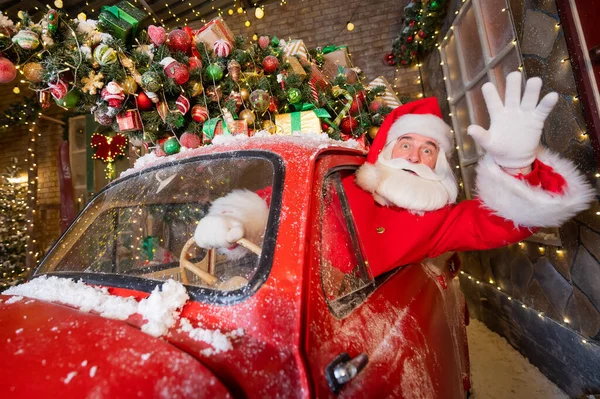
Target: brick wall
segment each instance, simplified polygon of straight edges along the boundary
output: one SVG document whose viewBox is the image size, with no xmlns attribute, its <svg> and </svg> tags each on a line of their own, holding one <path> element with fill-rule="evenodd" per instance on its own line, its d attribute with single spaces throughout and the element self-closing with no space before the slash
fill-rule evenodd
<svg viewBox="0 0 600 399">
<path fill-rule="evenodd" d="M 36 148 L 36 155 L 38 171 L 38 193 L 36 214 L 38 219 L 34 231 L 40 250 L 44 251 L 59 237 L 59 194 L 57 160 L 58 149 L 63 137 L 63 127 L 47 120 L 38 120 L 38 128 L 41 135 L 37 137 Z M 6 167 L 10 165 L 13 157 L 18 158 L 18 165 L 22 174 L 26 174 L 28 167 L 26 160 L 29 152 L 27 148 L 32 148 L 28 139 L 30 126 L 24 125 L 18 125 L 4 129 L 0 129 L 0 171 L 4 171 Z M 12 92 L 14 84 L 0 85 L 0 112 L 6 109 L 10 104 L 21 101 L 26 96 L 33 95 L 24 84 L 19 84 L 22 93 L 17 95 Z M 53 118 L 62 119 L 62 110 L 54 105 L 44 114 Z"/>
<path fill-rule="evenodd" d="M 302 39 L 309 48 L 331 45 L 348 45 L 354 66 L 362 68 L 367 83 L 378 76 L 384 76 L 391 84 L 398 83 L 396 89 L 399 96 L 416 97 L 421 88 L 417 83 L 418 73 L 417 69 L 395 68 L 383 64 L 384 55 L 390 51 L 392 42 L 399 35 L 403 13 L 404 1 L 392 0 L 371 1 L 353 0 L 288 0 L 286 5 L 281 6 L 279 2 L 268 4 L 264 7 L 265 15 L 260 21 L 254 17 L 254 9 L 249 9 L 246 15 L 236 13 L 230 16 L 225 8 L 224 19 L 234 34 L 250 37 L 254 34 L 276 36 L 281 39 Z M 190 26 L 197 29 L 204 24 L 199 20 L 189 22 Z M 352 32 L 346 29 L 346 24 L 350 19 L 356 27 Z M 252 23 L 250 27 L 245 27 L 244 23 L 248 20 Z"/>
</svg>

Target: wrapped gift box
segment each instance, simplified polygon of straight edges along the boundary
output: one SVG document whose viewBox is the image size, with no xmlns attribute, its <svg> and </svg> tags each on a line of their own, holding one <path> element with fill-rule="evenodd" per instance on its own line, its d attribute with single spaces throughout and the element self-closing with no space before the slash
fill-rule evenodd
<svg viewBox="0 0 600 399">
<path fill-rule="evenodd" d="M 144 22 L 148 15 L 135 7 L 127 1 L 122 1 L 117 4 L 112 6 L 103 6 L 101 10 L 98 18 L 104 30 L 121 40 L 127 44 L 131 44 L 139 31 L 144 28 Z"/>
<path fill-rule="evenodd" d="M 371 82 L 369 84 L 367 88 L 372 89 L 378 86 L 385 86 L 385 93 L 379 98 L 382 98 L 386 106 L 387 106 L 393 109 L 396 108 L 402 104 L 397 97 L 394 92 L 391 85 L 389 83 L 383 76 L 379 76 Z"/>
<path fill-rule="evenodd" d="M 133 109 L 134 110 L 128 110 L 122 113 L 117 115 L 117 121 L 120 131 L 123 132 L 139 130 L 142 130 L 142 123 L 140 115 L 137 110 Z"/>
<path fill-rule="evenodd" d="M 280 114 L 275 115 L 275 124 L 277 127 L 277 134 L 290 135 L 294 132 L 301 131 L 301 132 L 322 133 L 321 122 L 318 116 L 312 111 L 305 111 Z"/>
<path fill-rule="evenodd" d="M 345 74 L 348 83 L 353 84 L 358 81 L 358 74 L 352 69 L 352 64 L 346 46 L 339 46 L 335 47 L 330 46 L 323 48 L 323 56 L 325 61 L 323 67 L 323 72 L 332 82 L 339 73 Z"/>
<path fill-rule="evenodd" d="M 205 122 L 202 130 L 203 132 L 203 144 L 210 143 L 214 137 L 222 135 L 238 135 L 240 134 L 249 135 L 249 131 L 247 123 L 245 120 L 235 120 L 231 123 L 226 124 L 223 119 L 219 118 L 214 118 Z"/>
<path fill-rule="evenodd" d="M 287 42 L 284 47 L 283 52 L 285 56 L 291 56 L 295 55 L 305 60 L 308 60 L 308 51 L 302 40 L 295 39 Z"/>
<path fill-rule="evenodd" d="M 208 49 L 212 49 L 214 44 L 218 40 L 223 39 L 228 41 L 233 45 L 235 41 L 234 35 L 225 22 L 221 17 L 216 17 L 201 28 L 197 32 L 195 38 L 195 43 L 201 42 L 205 44 Z"/>
<path fill-rule="evenodd" d="M 285 56 L 284 59 L 290 66 L 290 72 L 298 75 L 302 78 L 300 79 L 305 79 L 307 75 L 307 74 L 303 67 L 299 61 L 295 56 Z"/>
</svg>

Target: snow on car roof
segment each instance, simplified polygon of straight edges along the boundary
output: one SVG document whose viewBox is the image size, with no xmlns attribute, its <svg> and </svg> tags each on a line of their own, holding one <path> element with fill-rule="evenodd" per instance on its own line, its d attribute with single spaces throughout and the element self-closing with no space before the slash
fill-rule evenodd
<svg viewBox="0 0 600 399">
<path fill-rule="evenodd" d="M 317 133 L 295 132 L 291 135 L 272 135 L 265 131 L 259 131 L 254 136 L 250 137 L 244 135 L 228 136 L 216 136 L 213 140 L 212 145 L 204 146 L 199 148 L 193 149 L 182 147 L 179 153 L 167 156 L 160 157 L 151 152 L 137 159 L 133 167 L 128 169 L 121 173 L 120 177 L 124 177 L 151 167 L 172 162 L 183 159 L 204 154 L 230 151 L 256 149 L 273 149 L 273 146 L 282 145 L 295 148 L 303 148 L 309 152 L 315 153 L 325 148 L 344 148 L 362 151 L 366 153 L 357 141 L 353 139 L 346 141 L 335 140 L 330 138 L 326 133 Z"/>
</svg>

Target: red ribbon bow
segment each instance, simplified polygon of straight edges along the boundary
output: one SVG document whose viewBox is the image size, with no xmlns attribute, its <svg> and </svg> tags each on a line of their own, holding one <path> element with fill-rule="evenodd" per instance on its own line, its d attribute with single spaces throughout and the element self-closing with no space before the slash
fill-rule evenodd
<svg viewBox="0 0 600 399">
<path fill-rule="evenodd" d="M 113 162 L 116 157 L 125 155 L 124 149 L 125 150 L 127 143 L 127 137 L 119 133 L 112 137 L 110 137 L 97 133 L 93 133 L 91 141 L 91 147 L 95 149 L 95 154 L 91 157 L 94 159 L 100 159 L 104 162 Z"/>
</svg>

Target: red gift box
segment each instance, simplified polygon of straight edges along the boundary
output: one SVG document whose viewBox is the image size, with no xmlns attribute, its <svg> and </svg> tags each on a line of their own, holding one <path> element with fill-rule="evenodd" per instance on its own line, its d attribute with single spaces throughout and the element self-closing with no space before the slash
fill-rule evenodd
<svg viewBox="0 0 600 399">
<path fill-rule="evenodd" d="M 137 110 L 129 110 L 117 115 L 117 120 L 120 131 L 125 132 L 129 131 L 142 130 L 142 123 L 140 115 Z"/>
</svg>

